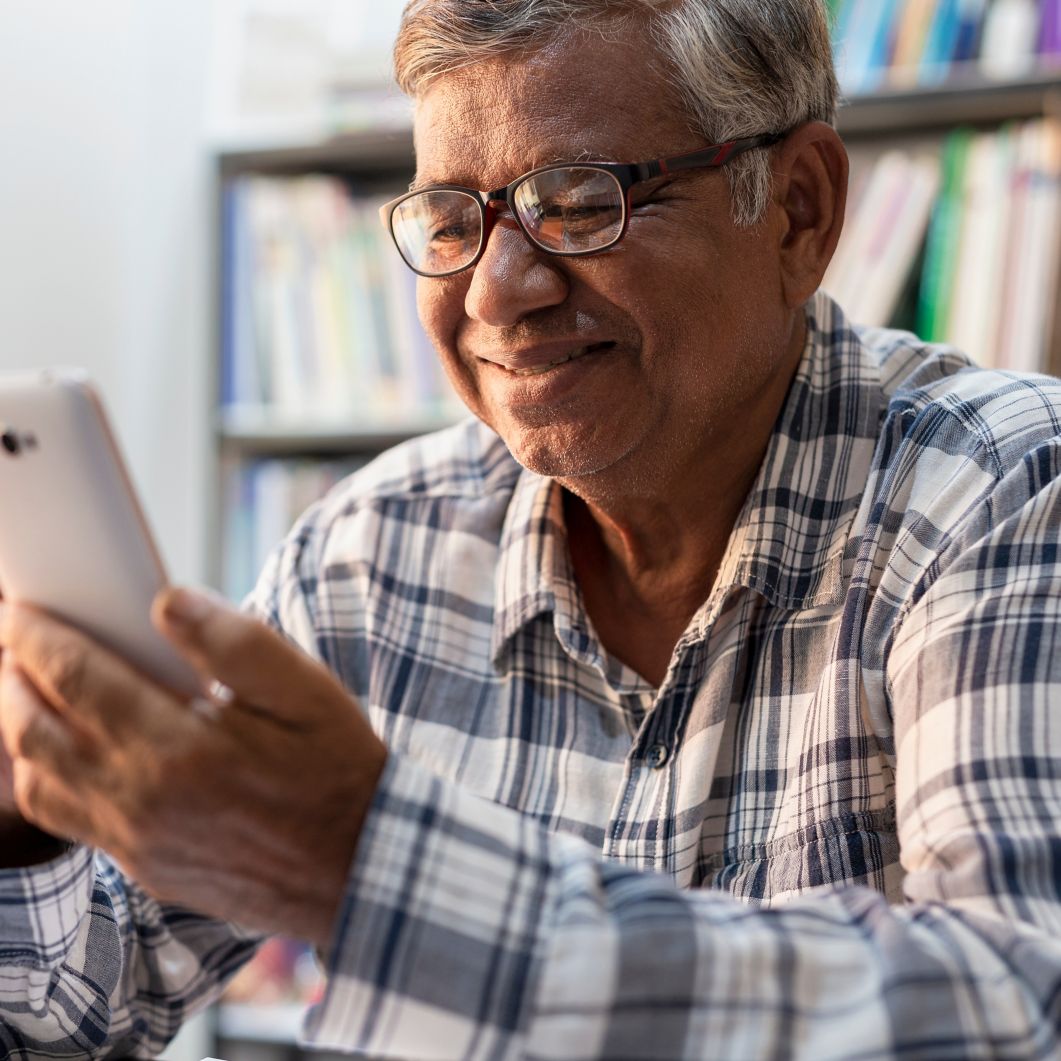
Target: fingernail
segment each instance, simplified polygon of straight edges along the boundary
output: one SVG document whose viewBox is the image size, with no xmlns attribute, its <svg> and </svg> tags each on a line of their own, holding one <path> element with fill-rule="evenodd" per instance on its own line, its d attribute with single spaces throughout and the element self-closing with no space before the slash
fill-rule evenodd
<svg viewBox="0 0 1061 1061">
<path fill-rule="evenodd" d="M 207 596 L 198 592 L 183 588 L 174 591 L 165 602 L 164 613 L 167 619 L 179 625 L 193 625 L 205 620 L 215 608 L 214 602 Z"/>
</svg>

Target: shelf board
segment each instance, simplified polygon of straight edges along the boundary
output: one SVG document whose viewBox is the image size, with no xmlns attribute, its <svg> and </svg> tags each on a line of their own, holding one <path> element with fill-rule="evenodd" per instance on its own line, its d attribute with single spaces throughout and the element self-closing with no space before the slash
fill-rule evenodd
<svg viewBox="0 0 1061 1061">
<path fill-rule="evenodd" d="M 391 176 L 411 173 L 414 165 L 412 127 L 361 131 L 303 144 L 269 145 L 221 152 L 216 159 L 222 179 L 244 174 L 293 175 L 308 172 L 355 172 L 359 175 Z"/>
<path fill-rule="evenodd" d="M 227 178 L 246 173 L 270 174 L 279 176 L 317 171 L 372 173 L 383 175 L 413 172 L 413 128 L 407 126 L 364 131 L 307 143 L 265 144 L 259 147 L 243 147 L 236 151 L 225 151 L 215 157 L 222 177 Z"/>
<path fill-rule="evenodd" d="M 1000 81 L 987 79 L 977 69 L 965 68 L 953 72 L 945 82 L 937 86 L 904 89 L 884 88 L 870 95 L 851 98 L 840 108 L 838 124 L 840 132 L 847 138 L 865 138 L 883 135 L 943 129 L 958 124 L 991 125 L 1008 119 L 1031 118 L 1057 109 L 1051 98 L 1061 96 L 1061 69 L 1055 68 L 1039 71 L 1017 80 Z"/>
<path fill-rule="evenodd" d="M 416 436 L 452 426 L 463 415 L 457 410 L 426 411 L 413 413 L 374 414 L 355 412 L 343 417 L 302 419 L 255 408 L 222 410 L 218 426 L 218 435 L 224 449 L 242 456 L 268 455 L 335 454 L 376 452 Z"/>
</svg>

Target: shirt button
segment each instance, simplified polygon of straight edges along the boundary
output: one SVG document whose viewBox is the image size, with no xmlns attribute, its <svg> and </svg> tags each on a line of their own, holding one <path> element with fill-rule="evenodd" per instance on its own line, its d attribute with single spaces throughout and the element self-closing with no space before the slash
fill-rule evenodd
<svg viewBox="0 0 1061 1061">
<path fill-rule="evenodd" d="M 652 768 L 657 769 L 663 766 L 668 760 L 671 751 L 665 743 L 655 743 L 648 748 L 646 759 L 648 763 Z"/>
</svg>

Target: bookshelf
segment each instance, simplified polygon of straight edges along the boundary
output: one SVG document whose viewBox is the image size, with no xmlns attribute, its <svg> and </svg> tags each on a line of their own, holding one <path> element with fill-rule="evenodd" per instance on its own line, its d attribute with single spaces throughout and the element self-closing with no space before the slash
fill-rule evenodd
<svg viewBox="0 0 1061 1061">
<path fill-rule="evenodd" d="M 363 408 L 345 417 L 342 413 L 292 415 L 254 406 L 237 406 L 223 401 L 226 341 L 225 300 L 231 282 L 223 273 L 232 256 L 222 244 L 218 256 L 218 328 L 214 401 L 215 502 L 211 542 L 223 542 L 228 522 L 223 512 L 226 494 L 225 479 L 235 465 L 272 460 L 364 460 L 397 442 L 451 423 L 461 414 L 455 403 L 391 405 L 384 409 Z M 840 111 L 839 128 L 855 160 L 871 159 L 894 146 L 937 148 L 946 134 L 957 125 L 986 130 L 1006 122 L 1061 115 L 1061 68 L 1039 71 L 1006 82 L 988 79 L 970 65 L 956 68 L 946 84 L 916 88 L 882 88 L 870 96 L 849 98 Z M 413 172 L 411 130 L 394 130 L 383 133 L 360 133 L 313 144 L 293 144 L 221 153 L 216 160 L 219 243 L 225 241 L 225 192 L 234 182 L 249 178 L 286 180 L 306 175 L 322 175 L 342 181 L 356 198 L 399 193 Z M 291 1045 L 297 1032 L 302 1007 L 290 1002 L 264 1007 L 245 1003 L 220 1005 L 215 1026 L 227 1058 L 239 1057 L 237 1043 L 249 1043 L 247 1056 L 292 1059 L 300 1056 Z M 1061 340 L 1054 320 L 1042 369 L 1061 374 Z M 216 543 L 210 555 L 215 584 L 225 586 L 224 551 Z M 391 247 L 379 244 L 382 252 L 391 253 Z"/>
<path fill-rule="evenodd" d="M 884 88 L 867 98 L 855 98 L 842 110 L 840 126 L 852 159 L 852 179 L 845 233 L 825 285 L 860 322 L 906 326 L 928 340 L 952 342 L 990 367 L 1061 374 L 1061 320 L 1054 309 L 1059 292 L 1061 231 L 1061 69 L 1053 66 L 1010 81 L 993 80 L 966 63 L 943 85 L 917 89 Z M 860 219 L 863 195 L 876 164 L 895 154 L 908 158 L 908 185 L 913 188 L 918 164 L 934 167 L 939 179 L 895 309 L 881 321 L 858 309 L 865 301 L 843 297 L 843 284 L 831 283 L 850 263 L 842 258 Z M 947 279 L 953 305 L 931 312 L 938 292 L 926 291 L 941 267 L 940 239 L 946 240 L 954 269 Z M 962 172 L 948 184 L 948 163 L 959 145 L 969 153 Z M 937 216 L 947 195 L 958 215 L 950 232 Z M 875 274 L 850 275 L 848 287 L 868 289 L 876 279 Z M 969 219 L 994 217 L 993 234 Z M 992 184 L 980 179 L 993 166 Z M 998 303 L 985 310 L 984 300 Z"/>
<path fill-rule="evenodd" d="M 942 85 L 920 88 L 881 87 L 873 95 L 850 98 L 840 110 L 839 127 L 846 141 L 858 145 L 883 138 L 938 133 L 954 125 L 993 126 L 1007 120 L 1031 118 L 1058 113 L 1061 105 L 1061 67 L 1034 72 L 1018 79 L 999 81 L 985 77 L 975 66 L 969 65 L 955 70 Z"/>
<path fill-rule="evenodd" d="M 268 545 L 253 542 L 254 511 L 259 501 L 268 508 L 270 533 L 292 520 L 307 502 L 305 489 L 292 482 L 285 502 L 284 464 L 303 474 L 309 461 L 332 461 L 336 478 L 402 440 L 449 425 L 461 414 L 415 316 L 415 280 L 393 252 L 376 216 L 377 205 L 405 189 L 412 174 L 412 132 L 367 131 L 313 144 L 288 144 L 226 152 L 217 156 L 217 333 L 213 401 L 214 503 L 209 534 L 209 572 L 212 582 L 234 599 L 248 591 Z M 234 575 L 233 555 L 250 552 L 254 559 Z"/>
</svg>

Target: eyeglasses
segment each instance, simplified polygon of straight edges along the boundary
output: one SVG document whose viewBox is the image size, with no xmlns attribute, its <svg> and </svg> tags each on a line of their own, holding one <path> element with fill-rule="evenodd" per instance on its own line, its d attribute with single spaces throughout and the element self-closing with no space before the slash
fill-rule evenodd
<svg viewBox="0 0 1061 1061">
<path fill-rule="evenodd" d="M 406 264 L 421 276 L 433 278 L 449 276 L 474 266 L 482 256 L 501 206 L 506 206 L 531 244 L 551 255 L 574 257 L 599 253 L 617 244 L 626 232 L 631 208 L 631 188 L 640 183 L 684 170 L 721 167 L 748 150 L 775 145 L 785 134 L 770 134 L 714 145 L 687 154 L 639 163 L 559 163 L 536 169 L 520 177 L 506 187 L 489 192 L 448 184 L 434 185 L 405 194 L 381 207 L 380 216 Z"/>
</svg>

